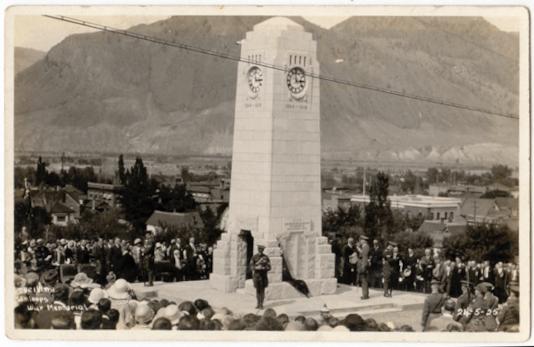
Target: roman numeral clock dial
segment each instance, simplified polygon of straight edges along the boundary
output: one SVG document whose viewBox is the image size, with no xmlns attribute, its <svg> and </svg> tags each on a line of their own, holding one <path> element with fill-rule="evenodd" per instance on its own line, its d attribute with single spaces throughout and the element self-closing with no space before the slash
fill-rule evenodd
<svg viewBox="0 0 534 347">
<path fill-rule="evenodd" d="M 256 66 L 252 66 L 249 70 L 247 74 L 247 80 L 249 88 L 249 94 L 251 98 L 255 98 L 258 94 L 261 87 L 263 83 L 263 74 L 262 70 L 258 67 Z"/>
<path fill-rule="evenodd" d="M 293 67 L 288 71 L 286 80 L 287 86 L 290 92 L 293 97 L 299 99 L 303 97 L 306 91 L 307 83 L 305 71 L 299 67 Z"/>
</svg>

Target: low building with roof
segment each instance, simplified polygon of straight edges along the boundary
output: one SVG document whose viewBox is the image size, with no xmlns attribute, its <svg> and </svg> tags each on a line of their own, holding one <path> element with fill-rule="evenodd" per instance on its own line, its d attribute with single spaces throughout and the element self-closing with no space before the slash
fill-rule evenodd
<svg viewBox="0 0 534 347">
<path fill-rule="evenodd" d="M 518 222 L 519 208 L 518 199 L 510 197 L 511 198 L 500 198 L 488 199 L 472 198 L 464 200 L 460 209 L 460 215 L 466 220 L 467 224 L 485 224 L 506 225 L 514 230 L 518 230 Z"/>
<path fill-rule="evenodd" d="M 155 210 L 146 222 L 146 230 L 155 234 L 159 233 L 166 229 L 175 229 L 179 230 L 188 229 L 201 229 L 205 227 L 198 211 L 185 212 L 181 213 L 177 212 L 170 212 Z"/>
<path fill-rule="evenodd" d="M 103 201 L 111 207 L 120 207 L 120 203 L 119 199 L 124 186 L 117 184 L 112 184 L 92 182 L 88 182 L 88 190 L 87 195 L 90 205 L 93 210 Z"/>
<path fill-rule="evenodd" d="M 75 214 L 77 213 L 72 209 L 67 206 L 63 203 L 58 201 L 51 207 L 50 212 L 51 218 L 51 222 L 53 225 L 66 227 L 70 224 L 74 224 L 78 223 L 78 219 Z"/>
<path fill-rule="evenodd" d="M 421 195 L 394 195 L 388 197 L 392 209 L 398 209 L 410 216 L 415 217 L 422 217 L 426 220 L 448 223 L 453 222 L 458 214 L 462 199 L 446 197 L 440 197 Z M 360 206 L 363 209 L 370 201 L 369 195 L 353 195 L 351 198 L 351 204 Z"/>
</svg>

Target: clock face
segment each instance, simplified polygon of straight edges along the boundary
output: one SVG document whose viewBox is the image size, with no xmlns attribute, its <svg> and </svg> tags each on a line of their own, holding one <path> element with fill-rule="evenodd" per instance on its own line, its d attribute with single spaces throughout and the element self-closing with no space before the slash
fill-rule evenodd
<svg viewBox="0 0 534 347">
<path fill-rule="evenodd" d="M 247 78 L 249 87 L 251 94 L 252 95 L 254 96 L 258 94 L 259 90 L 263 83 L 263 74 L 262 70 L 258 67 L 254 66 L 249 69 L 249 70 L 247 74 Z"/>
<path fill-rule="evenodd" d="M 303 96 L 306 90 L 306 77 L 305 72 L 302 68 L 298 67 L 294 67 L 289 70 L 287 77 L 287 86 L 289 90 L 294 97 L 299 98 Z"/>
</svg>

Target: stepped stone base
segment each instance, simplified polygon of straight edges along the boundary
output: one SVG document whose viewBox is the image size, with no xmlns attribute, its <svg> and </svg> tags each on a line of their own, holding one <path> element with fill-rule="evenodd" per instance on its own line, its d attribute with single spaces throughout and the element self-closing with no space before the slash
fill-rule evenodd
<svg viewBox="0 0 534 347">
<path fill-rule="evenodd" d="M 271 283 L 266 289 L 265 296 L 265 300 L 275 300 L 299 298 L 305 296 L 294 288 L 292 285 L 287 282 L 278 282 L 276 283 Z M 337 281 L 334 277 L 333 279 L 315 279 L 305 280 L 312 296 L 335 294 L 337 286 Z M 237 291 L 240 293 L 256 296 L 256 290 L 251 279 L 245 282 L 245 288 Z"/>
</svg>

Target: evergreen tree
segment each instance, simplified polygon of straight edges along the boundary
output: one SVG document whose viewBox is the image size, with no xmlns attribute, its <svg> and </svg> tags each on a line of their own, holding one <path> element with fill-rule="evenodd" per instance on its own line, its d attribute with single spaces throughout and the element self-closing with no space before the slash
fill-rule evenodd
<svg viewBox="0 0 534 347">
<path fill-rule="evenodd" d="M 142 159 L 138 157 L 134 164 L 125 177 L 125 184 L 120 197 L 120 201 L 124 210 L 126 219 L 131 223 L 138 232 L 142 233 L 145 227 L 146 221 L 156 208 L 157 204 L 156 186 L 149 180 L 146 168 L 143 163 Z"/>
<path fill-rule="evenodd" d="M 372 239 L 375 239 L 381 237 L 383 238 L 394 231 L 394 221 L 390 205 L 388 198 L 389 178 L 387 174 L 379 172 L 378 173 L 373 181 L 369 190 L 370 201 L 365 208 L 365 217 L 364 222 L 366 235 Z"/>
<path fill-rule="evenodd" d="M 41 185 L 46 183 L 46 181 L 48 174 L 46 167 L 46 163 L 44 162 L 43 161 L 41 156 L 39 156 L 38 159 L 36 171 L 35 176 L 35 181 L 37 186 Z"/>
<path fill-rule="evenodd" d="M 126 171 L 125 169 L 123 156 L 122 153 L 119 157 L 118 164 L 118 176 L 120 184 L 124 185 L 126 180 Z"/>
</svg>

